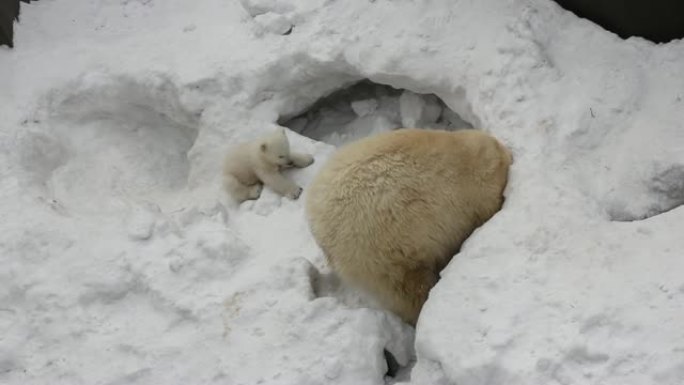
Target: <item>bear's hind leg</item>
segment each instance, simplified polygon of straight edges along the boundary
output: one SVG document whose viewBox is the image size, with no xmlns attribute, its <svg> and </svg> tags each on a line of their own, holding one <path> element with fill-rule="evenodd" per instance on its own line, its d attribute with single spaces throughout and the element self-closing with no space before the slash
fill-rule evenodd
<svg viewBox="0 0 684 385">
<path fill-rule="evenodd" d="M 406 322 L 415 327 L 422 308 L 428 297 L 429 293 L 432 288 L 438 281 L 438 274 L 434 268 L 423 265 L 405 269 L 402 274 L 398 276 L 399 280 L 393 283 L 389 307 Z"/>
<path fill-rule="evenodd" d="M 259 183 L 253 185 L 248 187 L 248 199 L 251 199 L 255 200 L 259 198 L 263 189 L 263 184 Z"/>
<path fill-rule="evenodd" d="M 238 204 L 244 201 L 249 200 L 254 200 L 259 198 L 262 191 L 263 185 L 259 183 L 249 186 L 240 183 L 233 175 L 227 174 L 224 177 L 224 188 L 229 194 Z"/>
<path fill-rule="evenodd" d="M 258 174 L 259 179 L 268 187 L 279 194 L 287 197 L 290 199 L 294 200 L 298 199 L 303 189 L 293 182 L 286 178 L 276 171 L 277 172 L 262 172 Z"/>
<path fill-rule="evenodd" d="M 382 264 L 370 267 L 351 264 L 343 259 L 344 264 L 334 258 L 328 258 L 333 268 L 344 280 L 361 288 L 378 299 L 383 307 L 397 315 L 405 322 L 415 327 L 418 317 L 431 289 L 438 280 L 438 273 L 436 269 L 428 264 L 413 264 L 413 266 L 402 266 L 396 262 L 389 265 Z"/>
</svg>

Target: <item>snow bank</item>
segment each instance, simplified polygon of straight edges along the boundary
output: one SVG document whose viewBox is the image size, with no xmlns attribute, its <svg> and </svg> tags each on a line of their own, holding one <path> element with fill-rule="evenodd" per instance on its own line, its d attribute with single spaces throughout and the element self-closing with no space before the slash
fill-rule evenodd
<svg viewBox="0 0 684 385">
<path fill-rule="evenodd" d="M 681 41 L 658 46 L 636 38 L 624 41 L 544 0 L 391 2 L 261 1 L 83 1 L 69 3 L 41 2 L 25 6 L 16 33 L 16 50 L 0 49 L 0 185 L 0 264 L 0 382 L 10 384 L 78 383 L 381 384 L 387 382 L 383 350 L 389 350 L 403 367 L 416 361 L 407 384 L 679 384 L 684 382 L 684 285 L 680 223 L 684 218 L 684 139 L 682 102 L 684 46 Z M 472 236 L 442 274 L 414 331 L 358 293 L 337 283 L 308 232 L 300 201 L 291 202 L 266 191 L 260 200 L 235 208 L 225 205 L 218 177 L 218 163 L 227 145 L 266 133 L 276 121 L 289 121 L 320 99 L 364 79 L 412 92 L 385 109 L 371 102 L 348 104 L 362 136 L 378 109 L 406 124 L 417 119 L 421 103 L 411 93 L 436 95 L 463 120 L 494 134 L 512 148 L 516 156 L 503 210 Z M 305 186 L 334 148 L 289 131 L 293 147 L 315 154 L 315 165 L 289 174 Z"/>
</svg>

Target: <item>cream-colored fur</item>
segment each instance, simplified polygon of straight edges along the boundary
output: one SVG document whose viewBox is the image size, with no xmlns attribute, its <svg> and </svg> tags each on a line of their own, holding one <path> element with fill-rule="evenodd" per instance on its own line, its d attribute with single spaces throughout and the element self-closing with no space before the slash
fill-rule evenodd
<svg viewBox="0 0 684 385">
<path fill-rule="evenodd" d="M 408 323 L 414 325 L 430 290 L 438 280 L 439 274 L 468 236 L 501 208 L 509 167 L 512 162 L 511 153 L 493 137 L 476 130 L 446 131 L 411 129 L 402 129 L 365 138 L 349 144 L 338 150 L 322 168 L 308 188 L 306 203 L 306 212 L 313 236 L 341 278 L 368 291 Z"/>
<path fill-rule="evenodd" d="M 284 177 L 280 172 L 284 168 L 292 167 L 305 168 L 314 162 L 314 158 L 308 154 L 291 152 L 284 128 L 279 128 L 269 135 L 240 145 L 232 149 L 224 159 L 223 172 L 223 183 L 226 190 L 237 203 L 252 199 L 258 199 L 264 185 L 279 194 L 294 200 L 300 196 L 302 188 L 292 181 Z"/>
</svg>

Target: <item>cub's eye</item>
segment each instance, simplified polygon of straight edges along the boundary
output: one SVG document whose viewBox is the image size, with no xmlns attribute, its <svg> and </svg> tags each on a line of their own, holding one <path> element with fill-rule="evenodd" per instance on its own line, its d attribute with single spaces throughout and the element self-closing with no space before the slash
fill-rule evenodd
<svg viewBox="0 0 684 385">
<path fill-rule="evenodd" d="M 279 156 L 280 159 L 284 159 L 286 157 L 282 155 Z"/>
</svg>

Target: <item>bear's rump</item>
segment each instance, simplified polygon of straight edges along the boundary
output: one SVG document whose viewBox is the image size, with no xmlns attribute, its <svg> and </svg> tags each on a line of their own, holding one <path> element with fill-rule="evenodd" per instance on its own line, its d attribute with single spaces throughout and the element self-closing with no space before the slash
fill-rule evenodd
<svg viewBox="0 0 684 385">
<path fill-rule="evenodd" d="M 406 206 L 398 203 L 389 206 L 381 204 L 366 206 L 355 201 L 338 212 L 333 212 L 326 220 L 335 222 L 333 228 L 346 230 L 329 233 L 331 240 L 330 245 L 324 248 L 330 258 L 361 259 L 357 261 L 360 266 L 369 263 L 367 259 L 376 260 L 385 263 L 405 264 L 407 259 L 422 263 L 441 264 L 452 256 L 466 236 L 463 231 L 472 220 L 466 218 L 462 212 L 448 209 L 450 205 L 439 205 L 438 202 L 417 201 Z"/>
</svg>

